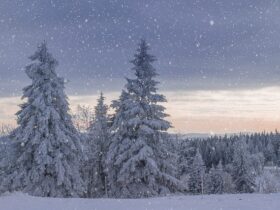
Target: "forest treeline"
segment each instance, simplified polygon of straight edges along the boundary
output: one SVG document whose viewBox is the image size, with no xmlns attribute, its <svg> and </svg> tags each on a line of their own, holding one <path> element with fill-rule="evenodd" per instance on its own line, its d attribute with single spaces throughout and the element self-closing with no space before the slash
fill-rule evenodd
<svg viewBox="0 0 280 210">
<path fill-rule="evenodd" d="M 126 84 L 117 100 L 112 101 L 110 106 L 105 103 L 105 96 L 101 93 L 92 114 L 81 108 L 81 112 L 85 115 L 87 124 L 82 133 L 80 130 L 79 115 L 71 116 L 67 97 L 64 91 L 65 80 L 57 75 L 56 70 L 58 62 L 49 52 L 45 42 L 39 45 L 37 50 L 30 58 L 32 63 L 27 66 L 25 71 L 32 83 L 23 89 L 23 95 L 24 103 L 20 105 L 20 111 L 16 113 L 18 126 L 14 129 L 4 129 L 8 134 L 1 138 L 0 171 L 0 192 L 22 191 L 31 195 L 49 197 L 85 197 L 138 198 L 165 195 L 173 193 L 199 194 L 228 193 L 276 192 L 280 190 L 280 173 L 278 167 L 280 163 L 280 141 L 278 132 L 245 135 L 215 136 L 204 139 L 185 139 L 167 133 L 172 124 L 166 120 L 167 115 L 163 105 L 166 99 L 163 95 L 159 94 L 157 86 L 159 82 L 154 79 L 158 76 L 156 69 L 152 65 L 156 58 L 149 54 L 149 45 L 142 39 L 131 62 L 134 78 L 126 78 Z M 114 110 L 113 114 L 108 114 L 109 107 Z"/>
</svg>

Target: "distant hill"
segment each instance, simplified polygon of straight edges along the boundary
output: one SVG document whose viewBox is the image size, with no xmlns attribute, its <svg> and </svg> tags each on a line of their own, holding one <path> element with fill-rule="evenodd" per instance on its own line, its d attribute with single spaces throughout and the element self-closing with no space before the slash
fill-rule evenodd
<svg viewBox="0 0 280 210">
<path fill-rule="evenodd" d="M 208 133 L 187 133 L 183 134 L 179 133 L 173 133 L 175 134 L 170 134 L 173 138 L 184 139 L 188 138 L 190 139 L 194 139 L 198 138 L 201 139 L 205 139 L 212 136 L 223 136 L 225 135 L 230 136 L 234 135 L 238 135 L 241 133 L 222 133 L 218 134 Z M 251 132 L 240 132 L 243 134 L 251 134 Z"/>
</svg>

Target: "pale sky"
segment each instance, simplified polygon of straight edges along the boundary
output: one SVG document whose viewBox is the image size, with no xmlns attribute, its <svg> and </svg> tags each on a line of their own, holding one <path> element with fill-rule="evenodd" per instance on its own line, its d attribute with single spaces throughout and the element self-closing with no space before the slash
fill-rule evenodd
<svg viewBox="0 0 280 210">
<path fill-rule="evenodd" d="M 108 104 L 119 95 L 125 83 L 124 76 L 133 77 L 130 62 L 140 38 L 145 38 L 151 46 L 151 51 L 157 58 L 155 66 L 160 76 L 156 78 L 161 82 L 159 92 L 167 96 L 168 101 L 165 105 L 174 127 L 171 131 L 188 132 L 218 133 L 246 131 L 271 131 L 280 127 L 279 117 L 280 69 L 280 0 L 163 0 L 157 1 L 141 0 L 54 0 L 50 1 L 42 0 L 0 0 L 0 123 L 15 123 L 15 117 L 23 87 L 31 83 L 24 72 L 24 67 L 31 62 L 27 59 L 36 49 L 37 44 L 46 39 L 50 51 L 59 62 L 57 73 L 69 81 L 66 86 L 66 91 L 70 98 L 71 107 L 75 107 L 78 103 L 85 103 L 94 106 L 97 93 L 102 90 L 106 95 Z"/>
<path fill-rule="evenodd" d="M 258 89 L 236 90 L 214 90 L 210 91 L 206 90 L 186 91 L 170 91 L 164 92 L 169 102 L 164 104 L 167 109 L 166 112 L 171 115 L 168 119 L 172 122 L 173 128 L 169 131 L 183 133 L 224 133 L 241 132 L 266 131 L 273 131 L 280 126 L 280 87 L 270 87 Z M 14 114 L 18 109 L 18 104 L 21 103 L 20 97 L 4 97 L 0 99 L 0 123 L 9 123 L 15 125 L 15 119 Z M 95 106 L 98 94 L 93 95 L 81 95 L 69 97 L 71 108 L 74 111 L 78 104 L 82 105 Z M 110 104 L 111 100 L 118 98 L 119 92 L 105 92 L 106 100 L 107 104 Z"/>
</svg>

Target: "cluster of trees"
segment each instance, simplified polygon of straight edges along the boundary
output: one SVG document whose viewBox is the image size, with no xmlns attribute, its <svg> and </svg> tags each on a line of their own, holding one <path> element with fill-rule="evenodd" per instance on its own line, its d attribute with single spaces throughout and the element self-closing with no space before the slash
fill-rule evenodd
<svg viewBox="0 0 280 210">
<path fill-rule="evenodd" d="M 160 104 L 166 101 L 165 97 L 157 93 L 156 71 L 152 64 L 157 59 L 148 53 L 149 47 L 146 42 L 142 39 L 132 62 L 133 66 L 134 78 L 126 78 L 126 84 L 118 100 L 113 101 L 111 107 L 115 113 L 111 115 L 107 114 L 110 107 L 104 103 L 105 97 L 101 94 L 93 111 L 86 107 L 79 107 L 79 113 L 73 116 L 69 115 L 69 108 L 67 97 L 64 92 L 64 79 L 57 75 L 55 69 L 58 63 L 48 51 L 46 43 L 42 43 L 31 57 L 32 63 L 26 67 L 26 73 L 33 83 L 23 89 L 24 104 L 20 105 L 21 109 L 17 114 L 18 122 L 18 127 L 11 132 L 7 138 L 1 140 L 0 173 L 0 192 L 13 191 L 22 191 L 37 196 L 64 197 L 99 197 L 136 198 L 163 195 L 171 193 L 229 193 L 236 192 L 273 191 L 271 186 L 276 187 L 278 182 L 273 183 L 274 174 L 270 172 L 264 173 L 264 164 L 269 162 L 276 164 L 279 159 L 279 148 L 278 133 L 262 138 L 266 135 L 247 136 L 213 137 L 207 140 L 199 139 L 194 140 L 184 139 L 177 140 L 166 132 L 172 126 L 166 119 L 165 108 Z"/>
<path fill-rule="evenodd" d="M 158 104 L 166 101 L 165 97 L 157 93 L 157 86 L 158 82 L 153 79 L 158 75 L 152 64 L 156 58 L 148 53 L 148 44 L 142 39 L 132 61 L 135 78 L 131 79 L 126 78 L 127 83 L 118 100 L 112 102 L 112 107 L 115 111 L 115 115 L 108 117 L 107 112 L 108 107 L 104 103 L 104 96 L 101 95 L 95 108 L 95 115 L 86 134 L 78 132 L 69 113 L 69 106 L 64 90 L 64 79 L 58 76 L 55 70 L 58 64 L 57 60 L 50 54 L 45 43 L 40 44 L 37 50 L 30 58 L 32 63 L 26 67 L 26 73 L 33 83 L 23 89 L 23 99 L 27 100 L 21 105 L 21 109 L 17 114 L 18 127 L 9 134 L 9 141 L 5 141 L 6 155 L 0 160 L 0 192 L 21 190 L 35 196 L 68 197 L 97 197 L 101 196 L 120 197 L 143 197 L 176 192 L 182 188 L 179 180 L 175 177 L 172 165 L 168 163 L 170 154 L 162 142 L 162 137 L 171 124 L 163 119 L 167 116 L 164 112 L 164 107 Z"/>
<path fill-rule="evenodd" d="M 246 135 L 242 134 L 238 135 L 224 136 L 215 136 L 203 139 L 175 139 L 173 149 L 178 151 L 178 177 L 188 183 L 188 190 L 193 193 L 234 193 L 271 192 L 276 192 L 280 190 L 280 172 L 279 168 L 280 160 L 280 136 L 277 131 L 274 133 L 266 133 Z"/>
</svg>

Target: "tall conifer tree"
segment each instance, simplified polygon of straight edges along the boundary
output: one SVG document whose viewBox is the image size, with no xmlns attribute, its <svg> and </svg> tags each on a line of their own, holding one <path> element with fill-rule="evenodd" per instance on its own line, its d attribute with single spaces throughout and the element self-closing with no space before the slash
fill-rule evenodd
<svg viewBox="0 0 280 210">
<path fill-rule="evenodd" d="M 88 147 L 89 155 L 88 153 L 89 159 L 87 162 L 85 167 L 88 172 L 88 176 L 86 178 L 88 189 L 88 197 L 99 197 L 107 195 L 107 174 L 106 157 L 108 149 L 110 136 L 109 133 L 109 125 L 110 121 L 108 115 L 108 106 L 104 103 L 105 98 L 102 92 L 97 100 L 97 104 L 95 107 L 95 111 L 94 118 L 89 129 Z"/>
<path fill-rule="evenodd" d="M 149 46 L 143 39 L 140 43 L 134 58 L 131 62 L 134 66 L 132 69 L 135 74 L 135 79 L 127 79 L 126 89 L 123 90 L 119 100 L 113 102 L 112 106 L 116 111 L 112 128 L 113 136 L 108 152 L 109 174 L 110 195 L 117 197 L 144 197 L 172 192 L 176 191 L 178 186 L 178 180 L 172 176 L 166 161 L 169 155 L 167 150 L 162 142 L 163 141 L 162 134 L 171 126 L 169 122 L 163 119 L 168 115 L 164 113 L 165 108 L 158 103 L 166 102 L 165 97 L 157 93 L 157 86 L 158 82 L 153 79 L 157 76 L 156 70 L 151 64 L 157 59 L 148 53 Z"/>
<path fill-rule="evenodd" d="M 204 193 L 205 183 L 205 164 L 199 151 L 199 149 L 197 149 L 197 151 L 192 163 L 190 170 L 190 174 L 189 183 L 188 182 L 190 192 L 199 194 L 203 194 Z"/>
<path fill-rule="evenodd" d="M 252 165 L 252 161 L 251 156 L 248 150 L 248 146 L 246 143 L 245 138 L 240 138 L 234 145 L 234 155 L 233 162 L 232 175 L 234 183 L 236 187 L 237 192 L 244 193 L 250 193 L 254 192 L 255 184 L 255 180 L 256 176 L 255 171 Z"/>
<path fill-rule="evenodd" d="M 82 150 L 79 138 L 79 134 L 73 126 L 70 115 L 68 113 L 69 109 L 68 105 L 67 98 L 64 92 L 64 79 L 57 76 L 55 69 L 58 63 L 48 51 L 45 41 L 40 45 L 35 53 L 30 58 L 33 63 L 27 66 L 25 72 L 32 81 L 32 84 L 23 89 L 23 98 L 27 101 L 19 107 L 22 109 L 17 113 L 18 121 L 18 127 L 11 135 L 12 146 L 15 152 L 12 163 L 6 162 L 7 167 L 1 186 L 3 190 L 7 189 L 12 190 L 22 190 L 30 194 L 38 196 L 65 197 L 79 196 L 84 192 L 83 182 L 80 176 L 79 167 Z"/>
</svg>

